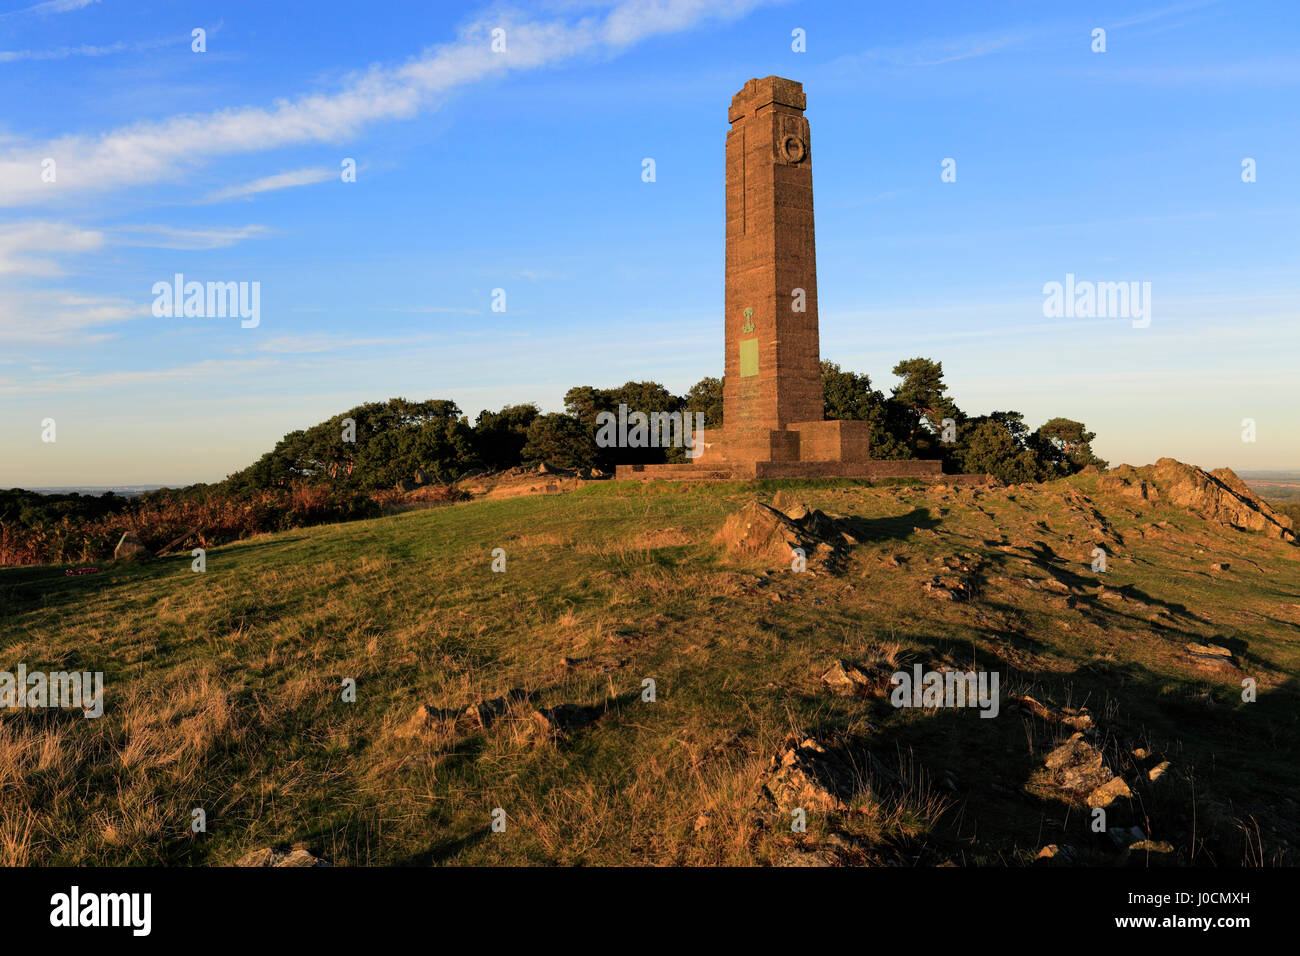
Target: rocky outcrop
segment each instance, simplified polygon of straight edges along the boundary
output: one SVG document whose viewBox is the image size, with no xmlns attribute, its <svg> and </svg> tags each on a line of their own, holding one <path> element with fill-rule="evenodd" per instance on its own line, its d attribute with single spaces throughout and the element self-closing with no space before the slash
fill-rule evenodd
<svg viewBox="0 0 1300 956">
<path fill-rule="evenodd" d="M 1101 487 L 1139 500 L 1160 501 L 1190 510 L 1207 518 L 1242 530 L 1260 532 L 1271 538 L 1292 542 L 1296 540 L 1291 519 L 1275 512 L 1263 501 L 1229 468 L 1220 468 L 1211 472 L 1168 458 L 1161 458 L 1155 464 L 1137 468 L 1123 465 L 1100 479 Z"/>
<path fill-rule="evenodd" d="M 761 502 L 752 501 L 728 517 L 715 539 L 734 558 L 759 561 L 770 566 L 792 570 L 798 557 L 803 556 L 807 570 L 832 567 L 836 562 L 839 548 L 844 542 L 843 535 L 836 541 L 835 521 L 822 513 L 802 506 L 796 508 L 789 502 L 782 503 L 800 516 L 795 518 Z"/>
</svg>

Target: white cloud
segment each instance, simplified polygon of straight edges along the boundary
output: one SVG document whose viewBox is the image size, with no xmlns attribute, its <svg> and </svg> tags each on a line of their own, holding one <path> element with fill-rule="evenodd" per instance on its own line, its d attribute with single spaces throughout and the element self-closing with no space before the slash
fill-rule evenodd
<svg viewBox="0 0 1300 956">
<path fill-rule="evenodd" d="M 0 18 L 30 13 L 45 14 L 50 14 L 76 11 L 99 1 L 100 0 L 43 0 L 43 2 L 5 14 L 0 14 Z"/>
<path fill-rule="evenodd" d="M 228 248 L 243 240 L 264 238 L 272 234 L 270 229 L 260 225 L 251 225 L 239 227 L 189 228 L 142 224 L 138 225 L 116 227 L 113 231 L 122 235 L 116 240 L 118 245 L 193 251 Z"/>
<path fill-rule="evenodd" d="M 0 387 L 0 392 L 40 393 L 128 386 L 174 382 L 189 385 L 207 380 L 221 380 L 242 374 L 263 373 L 278 367 L 278 360 L 268 359 L 213 359 L 171 368 L 117 371 L 88 374 L 75 370 L 22 386 Z"/>
<path fill-rule="evenodd" d="M 91 345 L 103 342 L 114 337 L 95 328 L 150 315 L 149 306 L 111 297 L 89 296 L 65 290 L 20 290 L 0 288 L 0 342 L 7 347 L 16 344 L 55 346 Z"/>
<path fill-rule="evenodd" d="M 310 142 L 336 142 L 355 136 L 365 125 L 384 120 L 410 119 L 458 87 L 512 71 L 538 68 L 586 54 L 615 51 L 651 36 L 686 29 L 706 19 L 739 16 L 763 0 L 625 0 L 606 12 L 572 21 L 529 22 L 513 11 L 476 21 L 462 31 L 457 41 L 437 46 L 399 67 L 377 67 L 350 77 L 341 91 L 332 94 L 316 93 L 277 101 L 270 107 L 241 107 L 130 125 L 95 136 L 68 135 L 49 142 L 6 148 L 0 156 L 0 205 L 19 205 L 50 201 L 73 192 L 106 191 L 179 177 L 188 167 L 225 155 L 256 152 Z M 58 185 L 40 182 L 41 161 L 50 156 L 58 161 Z M 491 30 L 498 27 L 506 29 L 506 53 L 492 52 Z"/>
<path fill-rule="evenodd" d="M 280 173 L 223 189 L 209 195 L 203 202 L 213 203 L 239 198 L 248 198 L 261 193 L 323 182 L 339 176 L 339 171 L 323 167 L 312 167 Z"/>
<path fill-rule="evenodd" d="M 32 276 L 59 275 L 62 270 L 51 256 L 98 250 L 103 245 L 104 237 L 102 232 L 77 228 L 59 223 L 33 221 L 0 226 L 0 275 L 17 274 Z"/>
<path fill-rule="evenodd" d="M 433 336 L 374 337 L 364 338 L 339 336 L 323 334 L 281 336 L 270 339 L 257 347 L 259 351 L 287 354 L 312 354 L 333 351 L 381 346 L 401 345 L 432 341 Z"/>
<path fill-rule="evenodd" d="M 185 39 L 167 38 L 148 41 L 130 42 L 121 42 L 100 46 L 89 44 L 58 47 L 46 50 L 20 50 L 0 51 L 0 63 L 23 61 L 35 61 L 60 60 L 72 57 L 97 57 L 129 52 L 134 53 L 158 48 L 169 45 L 181 45 Z"/>
</svg>

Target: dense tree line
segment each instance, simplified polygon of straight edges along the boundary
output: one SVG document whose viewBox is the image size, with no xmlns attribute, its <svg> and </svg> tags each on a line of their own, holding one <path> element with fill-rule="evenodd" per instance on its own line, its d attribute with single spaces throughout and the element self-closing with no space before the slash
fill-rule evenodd
<svg viewBox="0 0 1300 956">
<path fill-rule="evenodd" d="M 235 495 L 302 481 L 327 483 L 362 492 L 407 481 L 448 482 L 472 472 L 543 463 L 553 468 L 612 470 L 617 464 L 686 461 L 684 448 L 599 447 L 596 440 L 598 417 L 602 412 L 617 413 L 620 404 L 642 412 L 703 413 L 707 428 L 723 427 L 722 379 L 706 378 L 678 397 L 656 382 L 629 382 L 616 388 L 574 387 L 564 395 L 564 412 L 544 414 L 533 404 L 512 405 L 495 412 L 483 410 L 472 424 L 450 400 L 415 402 L 400 398 L 359 406 L 310 428 L 288 434 L 254 464 L 226 479 L 223 490 Z M 965 415 L 948 394 L 941 363 L 913 357 L 897 364 L 892 372 L 902 380 L 886 395 L 873 387 L 867 375 L 843 370 L 832 362 L 822 362 L 825 418 L 859 420 L 871 423 L 871 457 L 885 459 L 940 458 L 950 473 L 991 473 L 1006 482 L 1042 480 L 1069 474 L 1089 464 L 1105 465 L 1090 449 L 1095 435 L 1077 421 L 1055 417 L 1031 432 L 1020 412 L 1008 411 L 979 416 Z"/>
</svg>

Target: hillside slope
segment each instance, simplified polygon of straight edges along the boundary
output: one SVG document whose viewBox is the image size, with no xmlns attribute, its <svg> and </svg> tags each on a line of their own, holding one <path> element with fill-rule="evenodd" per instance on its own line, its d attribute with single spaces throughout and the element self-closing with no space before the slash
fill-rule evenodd
<svg viewBox="0 0 1300 956">
<path fill-rule="evenodd" d="M 1022 865 L 1042 861 L 1107 865 L 1167 862 L 1227 865 L 1299 863 L 1300 552 L 1283 526 L 1270 533 L 1232 527 L 1237 499 L 1188 496 L 1182 486 L 1200 479 L 1163 462 L 1147 469 L 1005 488 L 781 482 L 783 520 L 795 498 L 832 516 L 803 515 L 795 523 L 827 544 L 802 574 L 733 553 L 715 539 L 730 515 L 756 500 L 771 503 L 778 485 L 596 483 L 565 494 L 491 500 L 257 538 L 208 552 L 206 573 L 192 573 L 189 557 L 109 567 L 81 578 L 47 567 L 0 571 L 1 668 L 105 671 L 105 717 L 91 721 L 72 711 L 0 710 L 0 863 L 228 864 L 261 847 L 300 844 L 336 864 L 531 863 Z M 894 708 L 888 677 L 913 666 L 998 672 L 1001 707 L 992 719 L 973 709 Z M 1105 833 L 1092 833 L 1090 805 L 1105 802 Z M 191 832 L 194 808 L 206 811 L 207 833 Z M 793 810 L 806 810 L 807 832 L 792 832 Z M 506 812 L 505 833 L 490 828 L 496 807 Z M 1257 700 L 1242 701 L 1244 679 L 1257 683 Z M 505 572 L 491 570 L 495 548 L 505 549 Z M 341 699 L 347 678 L 356 679 L 356 702 Z M 1098 546 L 1106 551 L 1106 572 L 1092 570 Z"/>
</svg>

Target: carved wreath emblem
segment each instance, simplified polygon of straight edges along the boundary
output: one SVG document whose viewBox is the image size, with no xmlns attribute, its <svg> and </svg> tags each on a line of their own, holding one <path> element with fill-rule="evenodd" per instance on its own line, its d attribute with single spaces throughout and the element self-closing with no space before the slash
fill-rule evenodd
<svg viewBox="0 0 1300 956">
<path fill-rule="evenodd" d="M 797 164 L 805 158 L 807 149 L 803 139 L 795 135 L 787 135 L 781 140 L 780 147 L 784 159 L 791 164 Z"/>
</svg>

